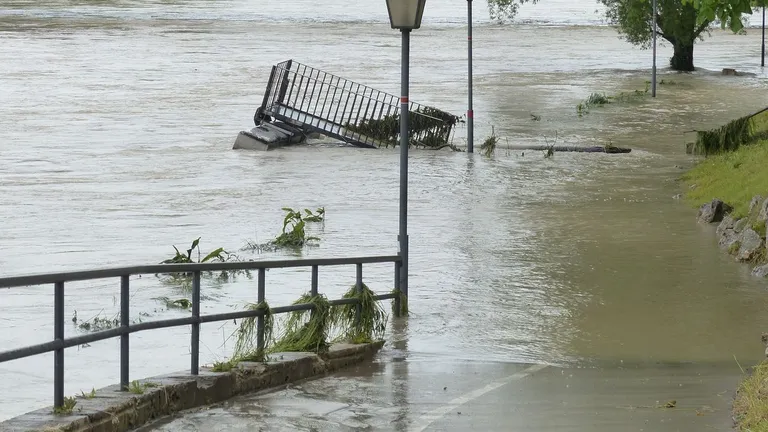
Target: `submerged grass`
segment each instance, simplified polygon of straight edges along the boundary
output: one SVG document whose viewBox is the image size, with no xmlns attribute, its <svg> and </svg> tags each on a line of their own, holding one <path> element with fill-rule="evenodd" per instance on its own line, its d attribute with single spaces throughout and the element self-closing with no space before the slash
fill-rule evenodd
<svg viewBox="0 0 768 432">
<path fill-rule="evenodd" d="M 360 299 L 360 321 L 357 323 L 357 304 L 347 304 L 333 307 L 332 314 L 332 323 L 342 330 L 338 340 L 354 343 L 369 343 L 383 338 L 388 318 L 381 304 L 374 299 L 375 293 L 364 283 L 359 293 L 354 285 L 343 295 L 342 299 Z"/>
<path fill-rule="evenodd" d="M 733 403 L 733 412 L 737 425 L 739 431 L 748 432 L 768 432 L 768 360 L 754 367 L 752 374 L 746 377 L 738 387 L 737 394 Z"/>
<path fill-rule="evenodd" d="M 480 152 L 483 156 L 487 157 L 491 157 L 494 155 L 499 139 L 495 134 L 495 127 L 492 126 L 492 131 L 490 136 L 486 138 L 482 145 L 480 147 Z"/>
<path fill-rule="evenodd" d="M 311 304 L 315 307 L 309 311 L 297 311 L 289 313 L 284 325 L 284 331 L 281 336 L 268 351 L 269 353 L 280 352 L 326 352 L 329 346 L 328 337 L 328 331 L 332 322 L 331 306 L 324 294 L 313 295 L 306 293 L 292 304 Z"/>
<path fill-rule="evenodd" d="M 768 172 L 765 168 L 768 164 L 768 140 L 763 140 L 755 144 L 739 148 L 735 151 L 708 157 L 683 175 L 682 179 L 689 187 L 686 197 L 691 204 L 700 205 L 710 201 L 716 198 L 720 199 L 734 207 L 733 216 L 737 218 L 748 216 L 749 204 L 752 197 L 756 195 L 768 196 Z"/>
<path fill-rule="evenodd" d="M 251 303 L 246 306 L 246 310 L 256 311 L 260 310 L 264 310 L 264 349 L 259 349 L 257 345 L 258 317 L 249 317 L 242 320 L 236 331 L 237 335 L 233 358 L 228 362 L 222 363 L 218 365 L 214 363 L 214 371 L 219 371 L 230 370 L 238 361 L 253 361 L 260 362 L 265 360 L 265 353 L 273 342 L 274 319 L 268 304 L 264 302 L 256 304 Z"/>
</svg>

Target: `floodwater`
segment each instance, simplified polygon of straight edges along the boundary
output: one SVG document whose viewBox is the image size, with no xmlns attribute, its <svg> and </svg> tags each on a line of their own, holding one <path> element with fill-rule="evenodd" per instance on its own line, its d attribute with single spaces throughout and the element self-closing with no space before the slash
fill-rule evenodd
<svg viewBox="0 0 768 432">
<path fill-rule="evenodd" d="M 635 149 L 629 155 L 561 154 L 546 160 L 539 152 L 513 153 L 500 149 L 492 160 L 464 153 L 413 151 L 410 162 L 411 314 L 407 328 L 411 352 L 500 361 L 563 364 L 603 361 L 752 363 L 761 357 L 759 334 L 768 324 L 766 286 L 718 250 L 712 229 L 694 223 L 695 210 L 671 198 L 681 190 L 676 178 L 693 160 L 684 154 L 684 130 L 709 127 L 768 105 L 767 76 L 759 67 L 759 31 L 737 36 L 718 31 L 696 48 L 697 73 L 677 75 L 664 69 L 671 48 L 659 48 L 660 80 L 658 99 L 599 107 L 579 118 L 575 106 L 594 90 L 611 94 L 643 88 L 649 76 L 650 52 L 631 47 L 601 22 L 594 2 L 553 0 L 524 8 L 516 25 L 490 23 L 482 2 L 477 2 L 474 40 L 476 137 L 479 141 L 494 129 L 504 143 L 614 144 Z M 220 246 L 236 251 L 248 240 L 267 241 L 279 232 L 283 207 L 326 207 L 327 221 L 315 230 L 321 245 L 303 252 L 309 258 L 397 253 L 398 151 L 360 150 L 324 142 L 266 153 L 230 150 L 238 131 L 250 127 L 272 64 L 290 58 L 395 94 L 399 86 L 399 34 L 388 27 L 384 2 L 350 8 L 343 2 L 212 0 L 16 1 L 3 1 L 0 22 L 0 276 L 160 261 L 198 237 L 205 252 Z M 422 28 L 412 34 L 411 99 L 461 114 L 466 110 L 466 2 L 430 1 Z M 46 341 L 52 337 L 52 286 L 0 290 L 0 344 L 3 350 Z M 52 354 L 0 365 L 0 420 L 50 404 L 52 391 Z M 131 375 L 139 377 L 185 369 L 189 362 L 188 328 L 144 332 L 131 337 Z M 66 394 L 75 394 L 119 380 L 117 339 L 66 351 Z M 67 284 L 66 313 L 84 319 L 117 313 L 118 280 Z M 167 310 L 157 297 L 181 298 L 189 293 L 147 275 L 132 279 L 132 314 L 145 320 L 182 316 L 186 312 Z M 241 276 L 229 283 L 204 280 L 203 313 L 236 310 L 255 298 L 255 282 Z M 272 306 L 289 303 L 309 288 L 309 271 L 269 271 L 266 298 Z M 207 364 L 231 353 L 233 323 L 204 325 L 201 358 Z M 321 290 L 333 299 L 354 282 L 354 268 L 321 269 Z M 364 277 L 371 288 L 385 293 L 392 288 L 392 268 L 368 265 Z M 756 74 L 745 77 L 719 76 L 725 66 Z M 458 129 L 455 142 L 462 144 L 465 129 Z M 74 324 L 65 329 L 69 336 L 79 332 Z"/>
</svg>

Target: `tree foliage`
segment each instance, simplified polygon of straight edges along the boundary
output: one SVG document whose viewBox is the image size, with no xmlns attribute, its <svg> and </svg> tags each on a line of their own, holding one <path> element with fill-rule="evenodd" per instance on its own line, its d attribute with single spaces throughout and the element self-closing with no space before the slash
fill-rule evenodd
<svg viewBox="0 0 768 432">
<path fill-rule="evenodd" d="M 751 14 L 753 9 L 768 2 L 768 0 L 657 0 L 657 35 L 670 42 L 674 48 L 674 54 L 671 60 L 672 68 L 678 70 L 693 70 L 693 45 L 713 23 L 719 23 L 722 28 L 738 32 L 743 30 L 745 23 L 743 18 L 745 14 Z M 597 0 L 606 7 L 606 18 L 611 24 L 616 25 L 621 36 L 629 42 L 644 48 L 650 48 L 653 32 L 653 15 L 652 0 Z M 538 3 L 538 0 L 488 0 L 491 17 L 498 20 L 510 19 L 514 17 L 523 3 Z"/>
</svg>

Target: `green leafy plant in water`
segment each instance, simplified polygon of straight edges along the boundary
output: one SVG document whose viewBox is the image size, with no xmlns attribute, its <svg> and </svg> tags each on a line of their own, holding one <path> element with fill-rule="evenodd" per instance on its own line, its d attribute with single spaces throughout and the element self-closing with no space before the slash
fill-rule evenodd
<svg viewBox="0 0 768 432">
<path fill-rule="evenodd" d="M 264 348 L 259 350 L 257 337 L 258 331 L 258 317 L 248 317 L 241 320 L 237 331 L 236 343 L 232 360 L 229 362 L 235 364 L 240 361 L 251 361 L 260 362 L 265 361 L 265 353 L 273 343 L 274 318 L 268 305 L 265 301 L 257 304 L 250 303 L 246 307 L 247 310 L 264 312 Z"/>
<path fill-rule="evenodd" d="M 210 261 L 225 261 L 225 257 L 226 251 L 221 247 L 214 250 L 201 259 L 201 252 L 199 246 L 200 238 L 196 238 L 192 243 L 191 247 L 187 249 L 186 254 L 181 253 L 175 245 L 173 247 L 176 253 L 174 256 L 161 262 L 161 264 L 182 263 L 204 263 Z M 195 261 L 192 258 L 192 252 L 197 250 L 199 260 Z"/>
<path fill-rule="evenodd" d="M 492 132 L 490 136 L 486 138 L 482 145 L 480 147 L 480 152 L 483 156 L 487 157 L 491 157 L 494 155 L 499 139 L 495 134 L 495 127 L 492 126 Z"/>
<path fill-rule="evenodd" d="M 174 244 L 175 255 L 161 262 L 161 264 L 176 264 L 195 263 L 218 262 L 243 261 L 235 254 L 231 253 L 220 247 L 210 252 L 203 257 L 200 247 L 200 238 L 196 238 L 188 249 L 183 254 Z M 164 285 L 168 285 L 174 287 L 179 288 L 183 291 L 188 292 L 192 290 L 192 273 L 188 272 L 178 272 L 161 275 L 156 275 Z M 239 270 L 227 270 L 219 272 L 201 272 L 201 278 L 212 279 L 218 283 L 226 283 L 230 281 L 233 276 L 244 274 L 250 278 L 251 277 L 250 270 Z M 193 255 L 196 251 L 196 261 Z"/>
<path fill-rule="evenodd" d="M 293 304 L 313 304 L 313 309 L 309 311 L 299 311 L 291 312 L 285 322 L 283 334 L 268 351 L 272 353 L 277 352 L 326 352 L 329 346 L 328 340 L 328 331 L 332 323 L 331 310 L 330 304 L 325 296 L 321 294 L 313 296 L 306 292 Z"/>
<path fill-rule="evenodd" d="M 302 219 L 307 222 L 313 222 L 318 223 L 324 221 L 325 209 L 326 208 L 322 207 L 317 209 L 315 213 L 308 209 L 304 209 L 305 215 Z"/>
<path fill-rule="evenodd" d="M 375 300 L 373 291 L 369 289 L 367 285 L 363 284 L 359 292 L 356 286 L 352 286 L 341 298 L 346 299 L 357 299 L 360 303 L 360 319 L 357 323 L 357 304 L 348 304 L 333 306 L 332 317 L 333 324 L 342 331 L 338 339 L 353 343 L 369 343 L 383 338 L 388 317 L 380 303 Z"/>
<path fill-rule="evenodd" d="M 97 332 L 112 329 L 121 326 L 121 317 L 119 312 L 112 316 L 108 317 L 102 315 L 103 311 L 88 320 L 83 321 L 78 318 L 78 316 L 76 309 L 73 313 L 72 322 L 76 325 L 79 330 L 86 332 Z M 131 324 L 136 324 L 143 321 L 140 319 L 131 320 Z"/>
<path fill-rule="evenodd" d="M 171 300 L 170 298 L 166 297 L 160 297 L 155 300 L 162 301 L 168 309 L 180 309 L 187 310 L 191 308 L 192 304 L 190 300 L 182 298 L 182 299 Z"/>
<path fill-rule="evenodd" d="M 75 397 L 64 397 L 62 406 L 53 409 L 53 413 L 57 415 L 69 415 L 73 413 L 74 409 L 77 404 L 77 401 Z"/>
<path fill-rule="evenodd" d="M 311 242 L 321 240 L 317 237 L 311 236 L 307 236 L 305 228 L 306 222 L 300 210 L 294 210 L 290 208 L 282 208 L 286 213 L 283 224 L 282 233 L 271 243 L 277 247 L 284 247 L 299 248 L 304 246 Z"/>
</svg>

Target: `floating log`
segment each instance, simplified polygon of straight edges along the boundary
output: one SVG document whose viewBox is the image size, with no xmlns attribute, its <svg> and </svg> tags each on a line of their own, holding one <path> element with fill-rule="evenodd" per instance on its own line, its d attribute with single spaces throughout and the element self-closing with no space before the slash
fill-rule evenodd
<svg viewBox="0 0 768 432">
<path fill-rule="evenodd" d="M 609 146 L 571 146 L 557 145 L 553 146 L 543 145 L 510 145 L 506 146 L 497 146 L 497 148 L 501 148 L 513 150 L 533 150 L 546 151 L 551 148 L 554 152 L 576 152 L 599 153 L 607 153 L 611 154 L 628 153 L 632 152 L 630 148 L 624 148 Z"/>
</svg>

